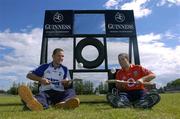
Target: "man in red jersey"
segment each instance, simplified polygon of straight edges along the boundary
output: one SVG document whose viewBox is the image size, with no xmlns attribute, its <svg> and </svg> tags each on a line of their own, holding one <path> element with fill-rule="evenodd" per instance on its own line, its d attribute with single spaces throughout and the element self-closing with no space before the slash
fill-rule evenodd
<svg viewBox="0 0 180 119">
<path fill-rule="evenodd" d="M 149 70 L 139 65 L 134 65 L 129 63 L 129 59 L 128 54 L 124 53 L 122 53 L 118 55 L 118 60 L 121 67 L 122 68 L 118 70 L 116 74 L 116 80 L 120 80 L 122 82 L 117 82 L 116 85 L 117 90 L 118 88 L 119 93 L 118 97 L 116 97 L 114 106 L 115 104 L 116 106 L 114 107 L 128 107 L 133 105 L 135 107 L 141 107 L 145 108 L 151 105 L 151 107 L 155 104 L 160 100 L 159 95 L 158 95 L 154 98 L 157 100 L 153 100 L 153 98 L 150 103 L 149 97 L 147 101 L 147 98 L 145 90 L 144 85 L 145 82 L 149 82 L 153 79 L 155 78 L 155 74 Z"/>
<path fill-rule="evenodd" d="M 129 61 L 128 54 L 122 53 L 118 55 L 119 64 L 121 65 L 122 69 L 119 70 L 116 75 L 116 80 L 120 80 L 129 82 L 133 82 L 131 83 L 125 83 L 127 84 L 121 83 L 116 83 L 116 87 L 120 90 L 129 91 L 144 90 L 144 84 L 142 83 L 147 82 L 148 82 L 155 78 L 155 74 L 153 73 L 149 70 L 139 65 L 134 65 L 129 63 Z"/>
</svg>

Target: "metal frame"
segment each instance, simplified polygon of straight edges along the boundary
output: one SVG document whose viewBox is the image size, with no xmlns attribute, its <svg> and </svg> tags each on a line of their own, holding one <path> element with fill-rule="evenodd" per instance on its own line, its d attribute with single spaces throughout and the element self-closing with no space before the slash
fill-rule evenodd
<svg viewBox="0 0 180 119">
<path fill-rule="evenodd" d="M 75 51 L 74 49 L 73 54 L 73 68 L 70 72 L 73 79 L 73 73 L 76 72 L 108 72 L 108 78 L 110 78 L 114 77 L 110 72 L 110 70 L 108 68 L 107 49 L 105 49 L 105 69 L 101 70 L 103 69 L 84 70 L 80 70 L 76 69 Z M 119 38 L 123 36 L 115 35 L 111 35 L 113 36 L 108 35 L 104 34 L 77 34 L 69 35 L 65 35 L 61 37 L 57 37 L 60 38 L 68 37 L 73 38 L 73 50 L 76 46 L 76 38 L 81 37 L 98 37 L 103 38 L 103 42 L 105 47 L 107 46 L 106 39 L 107 38 L 112 38 L 110 37 Z M 139 54 L 138 47 L 137 38 L 136 34 L 133 36 L 129 36 L 129 58 L 131 63 L 132 61 L 131 62 L 132 56 L 132 49 L 133 47 L 134 55 L 135 64 L 140 64 Z M 52 37 L 45 37 L 45 34 L 43 29 L 42 45 L 41 48 L 41 53 L 40 64 L 42 64 L 47 63 L 47 59 L 48 43 L 48 38 L 52 38 Z M 74 10 L 73 13 L 76 14 L 105 14 L 105 11 L 107 10 Z"/>
</svg>

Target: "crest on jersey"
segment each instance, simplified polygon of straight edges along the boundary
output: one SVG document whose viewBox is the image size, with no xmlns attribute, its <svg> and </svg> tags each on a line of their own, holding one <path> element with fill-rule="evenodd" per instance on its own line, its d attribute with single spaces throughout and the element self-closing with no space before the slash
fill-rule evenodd
<svg viewBox="0 0 180 119">
<path fill-rule="evenodd" d="M 62 74 L 62 72 L 59 72 L 59 76 L 63 75 Z"/>
<path fill-rule="evenodd" d="M 133 74 L 134 77 L 137 77 L 138 75 L 138 71 L 134 71 Z"/>
</svg>

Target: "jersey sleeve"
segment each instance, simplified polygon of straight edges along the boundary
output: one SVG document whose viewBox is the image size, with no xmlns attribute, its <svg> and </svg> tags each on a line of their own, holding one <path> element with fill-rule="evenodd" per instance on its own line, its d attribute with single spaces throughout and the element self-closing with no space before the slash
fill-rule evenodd
<svg viewBox="0 0 180 119">
<path fill-rule="evenodd" d="M 141 70 L 142 70 L 144 76 L 151 74 L 153 74 L 153 72 L 141 66 Z"/>
<path fill-rule="evenodd" d="M 44 75 L 44 71 L 49 67 L 49 64 L 44 64 L 40 66 L 31 72 L 34 74 L 41 77 Z"/>
</svg>

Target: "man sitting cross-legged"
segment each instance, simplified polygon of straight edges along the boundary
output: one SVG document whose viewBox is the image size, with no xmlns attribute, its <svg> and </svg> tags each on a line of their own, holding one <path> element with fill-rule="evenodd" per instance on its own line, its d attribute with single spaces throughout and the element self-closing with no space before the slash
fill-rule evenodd
<svg viewBox="0 0 180 119">
<path fill-rule="evenodd" d="M 64 59 L 64 53 L 63 49 L 57 48 L 53 51 L 52 57 L 53 59 L 54 60 L 50 63 L 41 65 L 38 68 L 27 74 L 27 78 L 32 79 L 30 80 L 38 81 L 40 84 L 39 90 L 41 91 L 36 95 L 34 97 L 31 91 L 27 86 L 23 85 L 21 85 L 18 89 L 18 93 L 21 99 L 27 107 L 31 110 L 36 111 L 38 111 L 49 108 L 49 105 L 53 105 L 58 108 L 74 109 L 75 108 L 79 106 L 80 102 L 78 98 L 76 97 L 75 90 L 71 88 L 66 88 L 71 85 L 71 79 L 67 67 L 63 66 L 62 63 Z"/>
<path fill-rule="evenodd" d="M 136 108 L 150 108 L 156 104 L 160 101 L 160 97 L 158 93 L 152 92 L 148 93 L 145 91 L 144 84 L 151 81 L 151 80 L 155 78 L 155 74 L 153 73 L 149 70 L 139 65 L 134 65 L 129 63 L 129 59 L 128 54 L 124 53 L 120 53 L 118 57 L 118 60 L 121 67 L 121 69 L 117 71 L 116 76 L 116 92 L 115 96 L 114 94 L 107 95 L 107 97 L 112 106 L 117 107 L 132 107 L 132 106 Z"/>
</svg>

